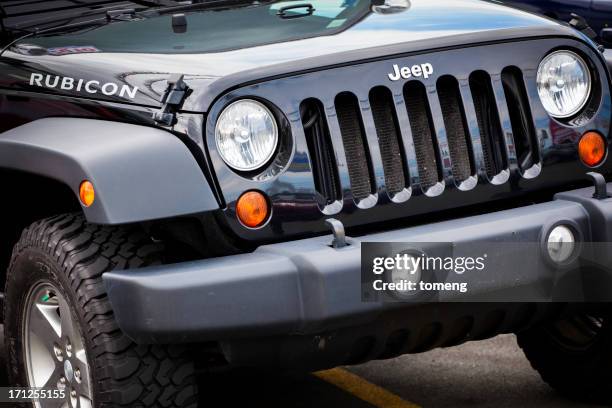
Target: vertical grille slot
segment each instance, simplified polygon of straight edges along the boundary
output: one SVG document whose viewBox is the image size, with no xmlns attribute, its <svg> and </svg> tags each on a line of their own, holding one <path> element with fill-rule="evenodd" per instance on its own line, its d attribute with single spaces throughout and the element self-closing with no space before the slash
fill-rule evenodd
<svg viewBox="0 0 612 408">
<path fill-rule="evenodd" d="M 370 92 L 369 99 L 383 162 L 383 167 L 387 192 L 392 196 L 402 191 L 407 185 L 406 180 L 408 179 L 407 174 L 405 156 L 399 140 L 400 135 L 398 122 L 394 107 L 392 95 L 388 88 L 382 87 L 375 87 Z"/>
<path fill-rule="evenodd" d="M 498 174 L 503 170 L 507 168 L 507 159 L 504 146 L 503 134 L 496 104 L 495 97 L 489 74 L 483 71 L 477 71 L 470 75 L 470 87 L 473 97 L 478 124 L 481 136 L 485 166 L 487 175 L 491 178 Z"/>
<path fill-rule="evenodd" d="M 438 146 L 432 135 L 433 124 L 431 119 L 431 115 L 425 87 L 421 82 L 413 81 L 406 84 L 404 88 L 404 97 L 411 128 L 418 166 L 420 183 L 423 190 L 426 190 L 437 183 L 440 179 L 440 173 L 438 159 Z"/>
<path fill-rule="evenodd" d="M 328 127 L 326 121 L 322 104 L 319 100 L 313 99 L 307 99 L 300 104 L 300 112 L 312 166 L 315 188 L 324 198 L 326 204 L 330 204 L 335 201 L 341 199 L 339 177 L 337 171 L 337 167 Z"/>
<path fill-rule="evenodd" d="M 521 71 L 516 67 L 507 67 L 502 72 L 502 82 L 507 103 L 513 134 L 518 164 L 521 170 L 526 170 L 530 168 L 539 161 L 538 143 L 526 91 L 525 85 Z"/>
<path fill-rule="evenodd" d="M 462 107 L 461 97 L 458 82 L 454 77 L 448 76 L 444 76 L 438 80 L 437 89 L 441 109 L 445 127 L 447 134 L 448 145 L 451 158 L 453 177 L 460 182 L 466 180 L 473 174 L 474 165 L 470 153 L 471 147 L 465 114 Z"/>
<path fill-rule="evenodd" d="M 338 95 L 335 100 L 335 106 L 344 147 L 345 151 L 352 193 L 356 201 L 360 201 L 366 198 L 374 192 L 373 176 L 372 167 L 370 162 L 364 128 L 360 113 L 357 97 L 349 92 L 345 92 Z"/>
</svg>

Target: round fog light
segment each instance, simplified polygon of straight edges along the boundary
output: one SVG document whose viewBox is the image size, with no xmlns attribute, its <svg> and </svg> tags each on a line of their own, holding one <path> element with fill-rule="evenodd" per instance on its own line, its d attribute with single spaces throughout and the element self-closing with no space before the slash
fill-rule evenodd
<svg viewBox="0 0 612 408">
<path fill-rule="evenodd" d="M 547 246 L 548 254 L 553 261 L 558 263 L 562 263 L 568 260 L 574 252 L 576 246 L 574 234 L 571 229 L 564 225 L 560 225 L 553 228 L 549 234 L 547 240 Z"/>
</svg>

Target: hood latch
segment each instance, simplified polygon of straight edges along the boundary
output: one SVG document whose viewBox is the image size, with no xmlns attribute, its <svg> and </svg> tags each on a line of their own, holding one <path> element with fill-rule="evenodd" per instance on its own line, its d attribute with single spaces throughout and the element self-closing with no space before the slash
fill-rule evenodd
<svg viewBox="0 0 612 408">
<path fill-rule="evenodd" d="M 163 105 L 161 109 L 153 115 L 153 119 L 159 124 L 166 126 L 173 126 L 177 122 L 176 114 L 181 108 L 190 90 L 183 79 L 185 75 L 179 74 L 174 74 L 168 80 L 168 85 L 162 97 L 161 102 Z"/>
</svg>

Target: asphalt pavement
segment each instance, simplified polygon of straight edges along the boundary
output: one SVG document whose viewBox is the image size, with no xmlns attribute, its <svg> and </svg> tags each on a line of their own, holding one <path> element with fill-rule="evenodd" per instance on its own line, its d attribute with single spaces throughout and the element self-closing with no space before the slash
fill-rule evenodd
<svg viewBox="0 0 612 408">
<path fill-rule="evenodd" d="M 513 407 L 575 407 L 596 407 L 566 400 L 546 385 L 527 362 L 512 335 L 503 335 L 487 341 L 468 343 L 455 348 L 441 349 L 415 355 L 407 355 L 392 360 L 376 361 L 354 367 L 348 367 L 312 374 L 264 373 L 253 371 L 241 371 L 205 376 L 200 379 L 201 405 L 208 407 L 264 407 L 303 408 L 307 407 L 360 408 L 382 407 L 387 408 L 442 407 L 493 407 L 498 408 Z M 5 370 L 0 368 L 0 386 L 7 383 Z"/>
</svg>

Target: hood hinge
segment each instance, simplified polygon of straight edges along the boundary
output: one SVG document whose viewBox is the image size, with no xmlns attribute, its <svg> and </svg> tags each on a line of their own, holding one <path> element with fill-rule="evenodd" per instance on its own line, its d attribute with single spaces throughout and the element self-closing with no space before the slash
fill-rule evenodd
<svg viewBox="0 0 612 408">
<path fill-rule="evenodd" d="M 190 91 L 190 89 L 183 80 L 184 75 L 180 74 L 172 75 L 168 80 L 168 85 L 162 97 L 161 102 L 163 105 L 160 110 L 153 115 L 153 119 L 159 124 L 167 126 L 173 126 L 176 122 L 176 113 L 181 109 L 185 99 Z"/>
</svg>

